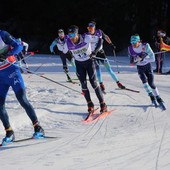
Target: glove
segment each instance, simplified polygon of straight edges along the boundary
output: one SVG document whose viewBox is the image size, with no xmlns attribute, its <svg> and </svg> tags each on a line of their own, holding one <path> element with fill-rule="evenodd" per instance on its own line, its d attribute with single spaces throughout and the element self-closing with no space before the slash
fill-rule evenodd
<svg viewBox="0 0 170 170">
<path fill-rule="evenodd" d="M 145 52 L 141 52 L 139 55 L 139 56 L 141 59 L 142 62 L 143 60 L 148 54 Z"/>
<path fill-rule="evenodd" d="M 125 89 L 127 87 L 123 86 L 118 80 L 117 84 L 120 89 Z"/>
<path fill-rule="evenodd" d="M 112 42 L 110 45 L 113 50 L 117 49 L 116 48 L 116 47 Z"/>
<path fill-rule="evenodd" d="M 8 56 L 6 60 L 8 61 L 6 62 L 13 63 L 16 61 L 16 57 L 13 55 L 9 56 Z"/>
<path fill-rule="evenodd" d="M 143 60 L 144 59 L 138 56 L 137 56 L 134 58 L 134 62 L 135 64 Z"/>
<path fill-rule="evenodd" d="M 95 57 L 96 56 L 96 52 L 93 51 L 90 55 L 90 57 L 91 59 Z"/>
</svg>

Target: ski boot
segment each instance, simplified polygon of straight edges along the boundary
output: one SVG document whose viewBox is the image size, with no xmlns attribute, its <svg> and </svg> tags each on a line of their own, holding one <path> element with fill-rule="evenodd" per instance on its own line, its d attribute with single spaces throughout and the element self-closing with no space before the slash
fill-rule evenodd
<svg viewBox="0 0 170 170">
<path fill-rule="evenodd" d="M 95 110 L 94 109 L 94 105 L 92 101 L 89 101 L 87 105 L 88 107 L 88 114 L 86 118 L 84 119 L 85 121 L 89 119 L 89 117 L 93 114 Z"/>
<path fill-rule="evenodd" d="M 123 86 L 119 81 L 117 82 L 116 82 L 118 87 L 121 89 L 125 89 L 127 87 Z"/>
<path fill-rule="evenodd" d="M 158 106 L 157 102 L 154 95 L 151 93 L 149 93 L 149 94 L 153 107 L 154 105 L 156 109 Z"/>
<path fill-rule="evenodd" d="M 67 75 L 67 80 L 68 82 L 72 82 L 72 80 L 68 74 Z"/>
<path fill-rule="evenodd" d="M 88 102 L 87 106 L 88 104 L 88 112 L 89 114 L 93 112 L 94 110 L 94 105 L 92 101 Z"/>
<path fill-rule="evenodd" d="M 14 132 L 11 128 L 7 128 L 9 129 L 6 129 L 6 135 L 4 139 L 3 137 L 2 144 L 2 145 L 6 145 L 12 143 L 14 140 L 15 139 Z"/>
<path fill-rule="evenodd" d="M 105 88 L 105 87 L 103 83 L 101 81 L 100 86 L 100 88 L 104 95 L 105 93 L 106 95 Z"/>
<path fill-rule="evenodd" d="M 45 134 L 43 129 L 37 122 L 34 126 L 34 129 L 35 133 L 33 134 L 33 138 L 36 139 L 43 138 Z"/>
<path fill-rule="evenodd" d="M 67 81 L 70 82 L 72 82 L 72 80 L 68 73 L 68 68 L 67 67 L 63 67 L 64 73 L 65 73 L 67 77 Z"/>
<path fill-rule="evenodd" d="M 107 105 L 103 102 L 100 103 L 100 109 L 101 107 L 100 112 L 101 114 L 105 112 L 107 112 Z"/>
<path fill-rule="evenodd" d="M 29 68 L 26 68 L 27 72 L 27 73 L 31 74 L 33 73 L 29 71 Z"/>
<path fill-rule="evenodd" d="M 73 82 L 71 78 L 68 74 L 67 72 L 66 74 L 67 78 L 67 82 Z"/>
<path fill-rule="evenodd" d="M 24 71 L 22 68 L 21 69 L 20 67 L 20 71 L 23 75 Z"/>
<path fill-rule="evenodd" d="M 166 110 L 166 107 L 164 101 L 159 97 L 161 96 L 156 96 L 156 99 L 159 104 L 159 105 L 162 110 Z"/>
</svg>

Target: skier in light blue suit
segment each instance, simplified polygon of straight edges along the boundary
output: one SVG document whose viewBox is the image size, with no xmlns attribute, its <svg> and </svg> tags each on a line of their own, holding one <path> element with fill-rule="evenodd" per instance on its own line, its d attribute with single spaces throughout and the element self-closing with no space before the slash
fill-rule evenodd
<svg viewBox="0 0 170 170">
<path fill-rule="evenodd" d="M 55 54 L 55 50 L 54 49 L 56 45 L 57 49 L 57 52 L 59 55 L 61 59 L 63 66 L 63 70 L 67 77 L 67 80 L 71 82 L 72 82 L 71 76 L 70 78 L 68 71 L 69 72 L 68 66 L 67 64 L 67 60 L 69 61 L 72 66 L 74 70 L 74 72 L 76 72 L 76 68 L 73 57 L 72 56 L 69 52 L 66 54 L 63 53 L 63 47 L 68 38 L 68 36 L 64 34 L 64 30 L 63 29 L 59 29 L 58 32 L 58 37 L 56 38 L 55 39 L 51 44 L 50 47 L 50 52 L 54 54 Z"/>
<path fill-rule="evenodd" d="M 108 59 L 107 58 L 103 48 L 103 40 L 105 40 L 109 43 L 113 50 L 115 50 L 115 46 L 114 45 L 110 39 L 102 30 L 98 29 L 96 29 L 96 23 L 92 21 L 88 24 L 87 30 L 88 28 L 88 33 L 85 33 L 90 36 L 91 36 L 92 40 L 92 50 L 94 54 L 97 58 L 94 59 L 95 61 L 96 70 L 98 79 L 100 84 L 100 87 L 103 93 L 105 93 L 105 88 L 103 83 L 101 71 L 101 67 L 100 64 L 102 63 L 112 78 L 117 84 L 117 86 L 121 89 L 125 89 L 125 86 L 120 83 L 119 79 L 115 73 L 112 69 Z M 94 53 L 94 50 L 97 46 L 99 49 L 97 54 Z"/>
</svg>

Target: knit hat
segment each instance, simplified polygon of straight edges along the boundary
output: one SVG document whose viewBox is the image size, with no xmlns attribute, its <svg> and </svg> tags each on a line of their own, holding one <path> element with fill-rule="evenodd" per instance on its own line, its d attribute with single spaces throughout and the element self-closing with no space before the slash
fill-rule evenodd
<svg viewBox="0 0 170 170">
<path fill-rule="evenodd" d="M 132 44 L 136 44 L 139 40 L 140 42 L 140 36 L 136 34 L 137 35 L 132 35 L 130 39 L 130 43 Z"/>
</svg>

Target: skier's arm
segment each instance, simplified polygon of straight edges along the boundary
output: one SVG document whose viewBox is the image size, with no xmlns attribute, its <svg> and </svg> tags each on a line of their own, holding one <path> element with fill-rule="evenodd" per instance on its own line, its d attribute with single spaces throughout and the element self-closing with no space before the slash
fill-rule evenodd
<svg viewBox="0 0 170 170">
<path fill-rule="evenodd" d="M 56 40 L 54 40 L 50 46 L 50 52 L 53 53 L 54 53 L 54 47 L 56 44 Z"/>
<path fill-rule="evenodd" d="M 66 41 L 63 47 L 63 53 L 66 54 L 69 50 L 67 44 L 67 43 Z"/>
<path fill-rule="evenodd" d="M 112 42 L 108 35 L 106 35 L 102 30 L 101 33 L 102 31 L 102 36 L 104 40 L 106 40 L 108 44 L 111 44 Z"/>
<path fill-rule="evenodd" d="M 116 48 L 116 47 L 112 42 L 109 36 L 107 35 L 102 31 L 101 30 L 103 39 L 107 41 L 107 42 L 112 48 L 114 51 Z"/>
<path fill-rule="evenodd" d="M 103 43 L 103 39 L 101 38 L 99 38 L 98 42 L 94 51 L 95 55 L 96 55 L 99 50 L 100 50 Z"/>
<path fill-rule="evenodd" d="M 128 47 L 128 56 L 130 61 L 130 65 L 134 65 L 135 64 L 134 59 L 135 58 L 131 55 L 130 51 L 130 47 Z"/>
<path fill-rule="evenodd" d="M 25 48 L 25 52 L 29 51 L 28 50 L 28 46 L 29 47 L 28 43 L 27 43 L 23 41 L 22 42 L 22 43 Z"/>
<path fill-rule="evenodd" d="M 155 55 L 149 44 L 147 42 L 145 50 L 145 54 L 143 55 L 145 55 L 143 61 L 152 62 L 156 61 L 155 60 Z"/>
<path fill-rule="evenodd" d="M 23 48 L 22 44 L 18 41 L 11 35 L 7 32 L 6 31 L 2 31 L 1 35 L 2 39 L 3 40 L 5 44 L 12 46 L 13 48 L 9 51 L 8 52 L 6 55 L 6 56 L 10 56 L 15 55 L 21 52 Z"/>
</svg>

